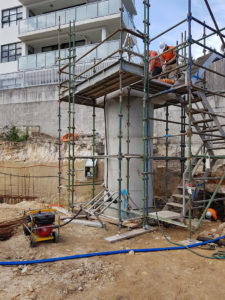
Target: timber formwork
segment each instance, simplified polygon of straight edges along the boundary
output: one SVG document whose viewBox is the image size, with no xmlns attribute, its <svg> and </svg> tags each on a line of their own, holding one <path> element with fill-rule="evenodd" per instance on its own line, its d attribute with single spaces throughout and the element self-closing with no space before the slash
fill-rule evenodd
<svg viewBox="0 0 225 300">
<path fill-rule="evenodd" d="M 209 88 L 206 79 L 206 72 L 211 73 L 219 77 L 225 77 L 223 73 L 216 71 L 211 67 L 214 62 L 225 58 L 224 54 L 212 49 L 207 46 L 207 38 L 217 34 L 220 38 L 224 47 L 223 27 L 220 31 L 207 0 L 204 0 L 216 27 L 214 28 L 199 20 L 192 15 L 191 0 L 188 0 L 188 17 L 160 34 L 150 39 L 150 22 L 149 17 L 150 1 L 144 0 L 144 32 L 137 31 L 128 29 L 123 21 L 123 1 L 121 1 L 121 15 L 120 28 L 113 33 L 98 45 L 80 57 L 76 57 L 75 32 L 75 22 L 70 27 L 70 48 L 66 63 L 59 57 L 59 145 L 61 144 L 60 111 L 60 105 L 62 101 L 68 102 L 68 134 L 73 136 L 68 143 L 68 201 L 68 208 L 73 210 L 75 178 L 75 159 L 92 159 L 94 169 L 96 159 L 103 159 L 114 158 L 118 160 L 118 189 L 116 199 L 118 206 L 118 218 L 119 230 L 125 214 L 121 206 L 124 196 L 121 189 L 122 176 L 121 171 L 121 164 L 123 159 L 127 159 L 127 188 L 125 213 L 129 213 L 129 159 L 142 159 L 143 163 L 142 175 L 143 207 L 142 212 L 143 224 L 147 229 L 150 218 L 188 228 L 190 237 L 192 230 L 192 209 L 199 208 L 203 211 L 197 227 L 199 226 L 208 208 L 213 201 L 225 200 L 223 197 L 216 198 L 217 193 L 225 177 L 225 172 L 222 176 L 212 177 L 208 165 L 210 161 L 212 169 L 218 159 L 225 159 L 221 152 L 225 147 L 225 139 L 224 126 L 221 122 L 225 115 L 214 112 L 210 98 L 215 96 L 224 97 L 224 94 Z M 187 31 L 181 34 L 181 41 L 174 46 L 178 59 L 173 71 L 180 76 L 173 85 L 160 81 L 161 74 L 149 79 L 149 54 L 150 43 L 179 26 L 187 23 Z M 107 94 L 120 90 L 118 108 L 119 130 L 118 134 L 119 144 L 118 155 L 110 156 L 106 153 L 100 156 L 95 154 L 96 116 L 95 111 L 96 107 L 104 109 L 105 103 L 103 99 Z M 143 154 L 129 154 L 129 121 L 127 132 L 127 154 L 122 153 L 122 129 L 123 115 L 122 108 L 124 88 L 143 92 L 143 118 L 139 121 L 143 123 Z M 75 144 L 74 136 L 75 130 L 75 104 L 93 107 L 93 143 L 91 156 L 79 156 L 74 152 Z M 149 209 L 149 187 L 154 186 L 152 161 L 158 161 L 164 159 L 166 168 L 165 177 L 165 204 L 161 211 L 155 212 L 155 206 Z M 119 48 L 106 57 L 98 61 L 94 61 L 93 65 L 80 73 L 76 73 L 76 65 L 94 50 L 119 34 L 120 38 Z M 180 182 L 170 197 L 168 194 L 168 162 L 180 160 Z M 153 139 L 165 141 L 166 152 L 164 156 L 157 157 L 151 154 L 150 143 Z M 150 120 L 166 123 L 166 135 L 160 136 L 150 136 Z M 217 180 L 218 184 L 212 196 L 208 197 L 203 193 L 204 199 L 198 200 L 199 191 L 205 190 L 205 184 L 210 179 Z M 169 156 L 169 138 L 180 137 L 180 156 Z M 124 43 L 125 35 L 143 42 L 144 55 L 130 48 L 129 43 Z M 150 102 L 154 103 L 154 109 L 166 107 L 165 119 L 150 118 L 149 107 Z M 194 40 L 192 36 L 192 25 L 193 21 L 203 26 L 203 36 Z M 192 57 L 192 45 L 197 45 L 203 49 L 203 56 L 195 60 Z M 201 144 L 196 154 L 192 153 L 192 140 L 195 135 L 200 136 Z M 179 108 L 180 116 L 177 120 L 169 120 L 169 113 L 172 106 Z M 180 132 L 170 135 L 169 124 L 175 124 L 180 126 Z M 60 201 L 60 163 L 63 158 L 59 150 L 59 203 Z M 92 195 L 95 200 L 95 173 L 94 171 L 92 185 Z M 62 75 L 69 77 L 64 81 L 60 80 Z M 105 61 L 111 62 L 104 68 Z M 189 220 L 188 225 L 184 221 L 185 217 Z M 206 36 L 206 29 L 212 32 Z M 170 72 L 165 72 L 163 76 L 168 76 Z M 200 168 L 203 175 L 198 176 Z M 97 66 L 104 66 L 96 71 Z M 93 71 L 91 76 L 89 71 Z"/>
</svg>

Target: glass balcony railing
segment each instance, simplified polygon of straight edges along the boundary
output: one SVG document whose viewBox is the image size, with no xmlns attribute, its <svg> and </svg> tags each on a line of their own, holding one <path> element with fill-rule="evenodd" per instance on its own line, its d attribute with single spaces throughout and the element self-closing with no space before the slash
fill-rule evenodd
<svg viewBox="0 0 225 300">
<path fill-rule="evenodd" d="M 135 25 L 132 17 L 129 12 L 128 12 L 124 6 L 123 7 L 123 19 L 124 23 L 128 29 L 136 30 L 135 29 Z"/>
<path fill-rule="evenodd" d="M 20 56 L 18 63 L 18 70 L 23 71 L 39 69 L 45 69 L 50 68 L 57 65 L 58 51 L 52 51 L 50 52 L 45 52 L 32 55 L 24 56 Z M 101 59 L 106 57 L 114 52 L 119 49 L 119 40 L 110 41 L 105 43 L 101 45 L 90 53 L 89 55 L 84 57 L 79 63 L 92 61 Z M 76 47 L 76 53 L 77 59 L 87 52 L 92 49 L 97 45 L 92 44 L 88 45 Z M 67 58 L 69 55 L 69 49 L 62 49 L 60 53 L 61 58 Z M 66 64 L 69 61 L 66 59 L 62 61 Z M 120 55 L 119 54 L 115 54 L 114 58 Z"/>
<path fill-rule="evenodd" d="M 103 1 L 100 1 L 79 6 L 41 15 L 28 18 L 19 22 L 19 34 L 22 34 L 38 30 L 40 30 L 58 26 L 60 18 L 60 24 L 63 25 L 67 24 L 71 21 L 76 21 L 76 22 L 88 19 L 91 19 L 109 15 L 119 13 L 120 9 L 120 0 L 107 0 Z"/>
</svg>

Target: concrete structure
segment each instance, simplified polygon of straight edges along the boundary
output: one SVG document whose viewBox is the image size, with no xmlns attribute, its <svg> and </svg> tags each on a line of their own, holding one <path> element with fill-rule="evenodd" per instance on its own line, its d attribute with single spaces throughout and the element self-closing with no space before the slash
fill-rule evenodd
<svg viewBox="0 0 225 300">
<path fill-rule="evenodd" d="M 143 93 L 131 89 L 130 95 L 129 97 L 127 89 L 124 89 L 123 94 L 123 106 L 122 139 L 122 153 L 125 155 L 134 155 L 138 156 L 143 154 L 143 132 L 142 121 L 143 115 L 142 107 Z M 140 158 L 134 158 L 134 157 L 128 160 L 124 159 L 122 161 L 122 190 L 127 190 L 127 182 L 129 179 L 129 197 L 132 201 L 128 201 L 132 209 L 141 209 L 143 205 L 142 194 L 142 170 L 143 160 Z M 119 91 L 106 96 L 106 130 L 107 134 L 105 143 L 107 144 L 106 150 L 110 156 L 118 155 L 119 139 L 118 141 L 119 125 L 118 107 L 119 99 Z M 105 182 L 110 191 L 117 191 L 118 187 L 118 160 L 114 158 L 109 158 L 105 165 Z M 151 207 L 153 203 L 152 190 L 151 184 L 149 186 L 149 206 Z M 154 106 L 150 103 L 150 117 L 153 117 L 154 110 Z M 153 121 L 150 121 L 150 135 L 153 136 Z M 129 174 L 127 174 L 127 165 L 129 162 Z M 129 143 L 129 154 L 127 147 Z M 129 128 L 129 137 L 128 134 L 128 126 Z M 153 150 L 152 145 L 150 150 Z"/>
<path fill-rule="evenodd" d="M 58 56 L 58 27 L 60 21 L 61 27 L 60 37 L 61 51 L 61 57 L 67 57 L 69 45 L 68 33 L 70 21 L 76 20 L 76 35 L 77 57 L 88 51 L 118 28 L 120 23 L 120 0 L 69 0 L 65 1 L 57 0 L 39 1 L 29 0 L 10 0 L 8 1 L 1 1 L 0 6 L 2 26 L 0 28 L 0 47 L 1 51 L 0 70 L 0 127 L 11 124 L 18 125 L 40 125 L 41 131 L 53 135 L 57 135 L 57 117 L 56 109 L 58 74 L 57 60 Z M 78 65 L 79 70 L 86 68 L 95 61 L 105 57 L 115 49 L 119 49 L 119 35 L 106 43 Z M 134 28 L 133 17 L 136 13 L 135 5 L 133 0 L 123 0 L 124 14 L 124 23 L 129 28 Z M 83 120 L 88 113 L 88 108 L 80 108 L 78 119 Z M 89 131 L 86 125 L 77 130 Z M 66 129 L 67 125 L 65 121 L 62 126 Z M 106 64 L 111 62 L 106 62 L 102 67 Z M 48 115 L 51 110 L 51 116 Z"/>
</svg>

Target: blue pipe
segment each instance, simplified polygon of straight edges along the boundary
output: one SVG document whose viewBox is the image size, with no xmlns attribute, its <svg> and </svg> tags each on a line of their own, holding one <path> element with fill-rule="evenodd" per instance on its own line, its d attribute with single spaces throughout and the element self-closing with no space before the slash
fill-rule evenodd
<svg viewBox="0 0 225 300">
<path fill-rule="evenodd" d="M 215 242 L 221 239 L 225 238 L 225 236 L 223 236 L 212 240 L 198 243 L 186 246 L 167 247 L 161 248 L 155 248 L 137 249 L 121 250 L 113 251 L 101 252 L 91 253 L 76 255 L 62 257 L 43 259 L 38 260 L 22 261 L 12 261 L 0 262 L 0 265 L 3 266 L 24 265 L 55 262 L 57 261 L 68 260 L 86 258 L 100 256 L 104 256 L 121 254 L 125 254 L 131 252 L 129 251 L 134 251 L 134 253 L 139 253 L 156 252 L 174 250 L 183 250 L 188 248 L 192 248 Z"/>
</svg>

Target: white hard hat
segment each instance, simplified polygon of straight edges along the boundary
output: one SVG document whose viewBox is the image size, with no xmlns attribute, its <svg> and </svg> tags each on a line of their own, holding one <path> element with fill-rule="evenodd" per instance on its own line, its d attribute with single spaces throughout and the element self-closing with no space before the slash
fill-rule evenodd
<svg viewBox="0 0 225 300">
<path fill-rule="evenodd" d="M 212 213 L 209 211 L 207 211 L 206 216 L 207 219 L 211 219 L 212 217 Z"/>
<path fill-rule="evenodd" d="M 161 50 L 164 50 L 166 46 L 165 42 L 160 42 L 159 47 Z"/>
</svg>

